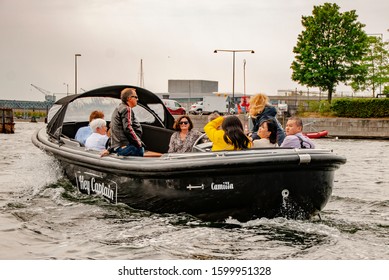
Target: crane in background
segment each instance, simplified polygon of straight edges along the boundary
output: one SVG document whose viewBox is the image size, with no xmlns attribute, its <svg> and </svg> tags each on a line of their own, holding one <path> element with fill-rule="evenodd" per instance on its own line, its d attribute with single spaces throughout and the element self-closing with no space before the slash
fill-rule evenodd
<svg viewBox="0 0 389 280">
<path fill-rule="evenodd" d="M 33 84 L 31 84 L 31 86 L 38 90 L 40 92 L 44 94 L 45 96 L 45 101 L 54 103 L 56 101 L 56 97 L 54 93 L 52 93 L 49 91 L 37 86 Z M 56 93 L 59 94 L 64 94 L 62 93 Z"/>
</svg>

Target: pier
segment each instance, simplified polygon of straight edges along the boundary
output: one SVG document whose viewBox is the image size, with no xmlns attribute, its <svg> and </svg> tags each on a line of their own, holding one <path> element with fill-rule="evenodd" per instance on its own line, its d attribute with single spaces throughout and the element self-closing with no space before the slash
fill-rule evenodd
<svg viewBox="0 0 389 280">
<path fill-rule="evenodd" d="M 31 101 L 11 100 L 0 100 L 0 108 L 8 108 L 13 109 L 16 118 L 26 119 L 43 117 L 43 118 L 47 116 L 49 109 L 53 106 L 54 102 L 46 101 Z"/>
</svg>

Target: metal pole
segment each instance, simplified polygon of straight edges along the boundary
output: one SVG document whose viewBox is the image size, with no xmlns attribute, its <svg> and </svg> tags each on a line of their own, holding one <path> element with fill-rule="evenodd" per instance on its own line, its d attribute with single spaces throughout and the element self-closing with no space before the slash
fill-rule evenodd
<svg viewBox="0 0 389 280">
<path fill-rule="evenodd" d="M 382 77 L 380 72 L 380 79 L 379 83 L 380 89 L 379 95 L 380 94 L 379 96 L 383 95 L 382 94 Z M 381 43 L 383 43 L 383 35 L 382 33 L 378 34 L 381 36 Z M 382 67 L 382 62 L 383 58 L 382 55 L 382 51 L 381 53 L 381 63 L 380 67 Z"/>
<path fill-rule="evenodd" d="M 189 115 L 189 111 L 191 107 L 191 93 L 192 89 L 191 85 L 191 81 L 189 79 L 188 83 L 189 89 L 189 103 L 187 107 L 188 108 L 187 110 Z"/>
<path fill-rule="evenodd" d="M 80 54 L 75 54 L 75 94 L 77 94 L 77 57 L 82 55 Z"/>
<path fill-rule="evenodd" d="M 69 91 L 69 84 L 65 83 L 62 84 L 66 85 L 67 91 L 66 92 L 68 97 Z"/>
<path fill-rule="evenodd" d="M 234 110 L 235 108 L 235 100 L 234 102 L 235 94 L 235 53 L 238 52 L 246 52 L 255 53 L 254 50 L 214 50 L 214 53 L 221 52 L 232 52 L 233 54 L 233 77 L 232 94 L 232 103 L 234 106 Z M 228 104 L 228 113 L 230 113 L 230 109 L 231 103 L 230 101 Z"/>
<path fill-rule="evenodd" d="M 243 63 L 243 67 L 244 81 L 244 96 L 246 96 L 246 77 L 245 73 L 246 65 L 246 61 L 244 58 Z"/>
<path fill-rule="evenodd" d="M 235 55 L 236 51 L 233 51 L 233 79 L 232 96 L 232 100 L 233 110 L 235 110 L 235 98 L 234 100 L 235 96 Z M 231 111 L 230 108 L 229 108 L 228 112 L 230 115 Z"/>
</svg>

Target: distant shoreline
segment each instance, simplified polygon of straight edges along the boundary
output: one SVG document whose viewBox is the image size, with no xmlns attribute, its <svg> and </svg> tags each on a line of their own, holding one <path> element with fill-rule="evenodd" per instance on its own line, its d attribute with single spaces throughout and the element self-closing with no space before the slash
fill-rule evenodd
<svg viewBox="0 0 389 280">
<path fill-rule="evenodd" d="M 329 133 L 328 138 L 336 137 L 340 138 L 355 139 L 366 139 L 389 140 L 389 118 L 353 118 L 319 117 L 312 118 L 306 117 L 302 119 L 304 124 L 312 124 L 309 131 L 318 131 L 327 130 Z M 203 132 L 203 128 L 208 120 L 208 115 L 190 115 L 194 125 L 194 128 Z M 238 115 L 245 127 L 249 128 L 249 118 L 245 115 Z M 19 122 L 23 123 L 27 122 L 31 122 L 31 119 L 14 119 L 16 125 Z M 42 123 L 46 120 L 43 118 L 36 119 L 38 123 Z M 305 131 L 308 131 L 308 127 L 305 125 Z M 285 122 L 285 120 L 278 119 L 282 122 Z M 173 117 L 177 118 L 178 114 Z M 17 125 L 14 129 L 17 130 Z"/>
</svg>

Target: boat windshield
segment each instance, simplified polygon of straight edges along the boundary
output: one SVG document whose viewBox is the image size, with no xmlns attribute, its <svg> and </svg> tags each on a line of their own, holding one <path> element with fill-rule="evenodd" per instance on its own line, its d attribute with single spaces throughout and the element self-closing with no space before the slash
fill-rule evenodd
<svg viewBox="0 0 389 280">
<path fill-rule="evenodd" d="M 60 109 L 62 106 L 63 105 L 54 104 L 50 109 L 48 113 L 47 120 L 49 123 L 51 120 L 54 116 Z"/>
<path fill-rule="evenodd" d="M 121 100 L 116 98 L 106 97 L 86 97 L 84 98 L 79 98 L 68 104 L 65 117 L 64 118 L 64 122 L 85 122 L 89 121 L 89 116 L 92 111 L 98 110 L 104 112 L 105 120 L 110 121 L 113 112 L 116 107 L 120 104 Z M 134 107 L 134 112 L 139 122 L 144 123 L 153 123 L 156 119 L 154 115 L 146 109 L 140 105 Z M 163 122 L 163 106 L 160 104 L 150 104 L 150 106 L 155 113 L 160 116 Z"/>
</svg>

